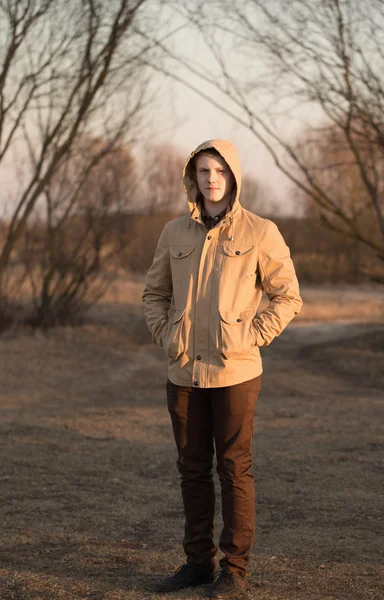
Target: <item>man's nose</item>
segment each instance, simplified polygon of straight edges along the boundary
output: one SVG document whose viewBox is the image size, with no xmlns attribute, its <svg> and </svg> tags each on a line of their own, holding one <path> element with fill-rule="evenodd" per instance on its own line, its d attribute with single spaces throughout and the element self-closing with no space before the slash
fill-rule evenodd
<svg viewBox="0 0 384 600">
<path fill-rule="evenodd" d="M 209 174 L 209 182 L 214 182 L 215 180 L 215 173 L 214 171 L 210 171 Z"/>
</svg>

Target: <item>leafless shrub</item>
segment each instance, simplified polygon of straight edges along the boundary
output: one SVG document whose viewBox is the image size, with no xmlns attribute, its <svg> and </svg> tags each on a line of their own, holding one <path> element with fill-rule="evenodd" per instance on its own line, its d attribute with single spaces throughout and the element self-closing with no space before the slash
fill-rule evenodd
<svg viewBox="0 0 384 600">
<path fill-rule="evenodd" d="M 50 297 L 59 270 L 73 281 L 64 295 L 66 299 L 78 297 L 90 275 L 98 269 L 104 232 L 100 224 L 106 208 L 113 203 L 104 189 L 97 196 L 95 205 L 90 176 L 101 158 L 139 136 L 142 116 L 154 98 L 154 88 L 149 89 L 149 73 L 146 65 L 160 61 L 154 33 L 162 23 L 159 14 L 162 4 L 145 0 L 112 0 L 108 2 L 95 2 L 91 0 L 11 0 L 0 3 L 0 163 L 6 159 L 18 169 L 18 190 L 8 208 L 7 223 L 2 232 L 0 250 L 0 291 L 6 297 L 7 270 L 14 267 L 15 253 L 24 248 L 24 259 L 33 247 L 30 259 L 34 266 L 27 272 L 30 283 L 35 286 L 34 299 L 39 298 L 39 308 L 45 315 L 45 297 Z M 76 231 L 82 221 L 81 246 L 88 244 L 87 261 L 76 260 L 65 248 L 77 245 Z M 36 252 L 39 256 L 41 288 L 31 278 L 36 276 Z M 31 218 L 42 234 L 39 241 L 33 238 Z M 94 144 L 86 145 L 96 137 L 103 140 L 102 147 L 96 152 Z M 72 246 L 68 241 L 69 229 L 63 226 L 69 222 L 72 228 Z M 104 161 L 104 176 L 114 177 Z M 81 215 L 75 226 L 74 214 Z"/>
<path fill-rule="evenodd" d="M 29 283 L 33 304 L 33 312 L 28 321 L 39 326 L 49 326 L 71 322 L 83 314 L 85 309 L 101 297 L 114 277 L 111 268 L 121 247 L 121 243 L 116 216 L 129 207 L 135 184 L 135 172 L 134 159 L 128 150 L 120 146 L 111 147 L 107 142 L 100 140 L 83 140 L 74 149 L 64 168 L 59 170 L 45 191 L 43 210 L 44 216 L 38 215 L 28 228 L 18 246 L 17 260 L 23 274 L 21 278 Z"/>
</svg>

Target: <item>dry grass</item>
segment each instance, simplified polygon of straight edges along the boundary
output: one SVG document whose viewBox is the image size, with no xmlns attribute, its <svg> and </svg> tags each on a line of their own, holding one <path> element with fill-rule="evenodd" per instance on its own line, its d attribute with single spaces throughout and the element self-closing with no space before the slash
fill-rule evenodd
<svg viewBox="0 0 384 600">
<path fill-rule="evenodd" d="M 181 545 L 183 522 L 174 447 L 165 401 L 166 362 L 161 349 L 152 345 L 138 303 L 142 284 L 139 280 L 117 304 L 106 302 L 92 313 L 89 323 L 77 329 L 63 328 L 42 333 L 23 330 L 10 332 L 0 337 L 1 451 L 0 473 L 1 525 L 0 599 L 32 600 L 45 599 L 140 600 L 167 597 L 154 594 L 151 587 L 158 578 L 176 568 L 184 560 Z M 384 396 L 384 323 L 366 321 L 370 311 L 378 322 L 379 293 L 354 291 L 349 309 L 346 291 L 303 290 L 308 311 L 264 352 L 265 375 L 257 409 L 254 442 L 254 468 L 256 477 L 258 526 L 246 598 L 260 600 L 383 600 L 383 575 L 382 453 L 384 442 L 382 407 Z M 172 595 L 172 600 L 204 598 L 204 588 Z M 331 322 L 331 316 L 345 320 L 349 311 L 364 323 Z M 321 313 L 328 323 L 319 321 Z"/>
</svg>

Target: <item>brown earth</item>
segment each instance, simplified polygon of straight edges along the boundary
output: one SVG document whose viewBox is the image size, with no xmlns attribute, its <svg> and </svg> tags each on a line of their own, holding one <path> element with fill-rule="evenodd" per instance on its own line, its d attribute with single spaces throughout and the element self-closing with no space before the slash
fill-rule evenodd
<svg viewBox="0 0 384 600">
<path fill-rule="evenodd" d="M 5 333 L 0 339 L 1 438 L 0 487 L 1 517 L 0 600 L 49 599 L 136 600 L 167 597 L 152 592 L 152 583 L 184 562 L 181 544 L 183 522 L 175 452 L 165 401 L 166 362 L 162 350 L 152 344 L 138 304 L 119 301 L 95 308 L 87 324 L 77 328 L 61 328 L 44 333 L 22 330 Z M 379 310 L 373 310 L 371 294 L 351 294 L 352 309 L 348 308 L 348 291 L 340 315 L 341 297 L 327 291 L 306 290 L 307 313 L 263 351 L 265 371 L 257 408 L 254 441 L 254 466 L 257 494 L 257 533 L 245 598 L 257 600 L 380 600 L 384 599 L 383 571 L 383 483 L 384 321 Z M 203 588 L 167 596 L 173 600 L 204 598 Z M 344 318 L 352 310 L 354 322 L 338 321 L 332 317 Z M 380 306 L 380 293 L 373 304 Z M 333 306 L 324 317 L 325 306 Z"/>
</svg>

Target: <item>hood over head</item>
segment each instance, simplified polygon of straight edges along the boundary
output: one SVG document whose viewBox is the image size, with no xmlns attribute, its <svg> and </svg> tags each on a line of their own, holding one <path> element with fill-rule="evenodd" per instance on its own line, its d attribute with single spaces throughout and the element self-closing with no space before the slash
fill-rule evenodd
<svg viewBox="0 0 384 600">
<path fill-rule="evenodd" d="M 235 180 L 235 185 L 231 202 L 231 207 L 230 212 L 235 214 L 239 206 L 239 200 L 241 185 L 241 169 L 238 155 L 235 147 L 229 140 L 213 139 L 202 143 L 191 153 L 186 162 L 183 172 L 183 178 L 184 190 L 187 200 L 190 212 L 195 210 L 200 192 L 199 191 L 195 174 L 195 164 L 192 158 L 201 151 L 211 148 L 216 149 L 228 165 L 232 172 Z"/>
</svg>

